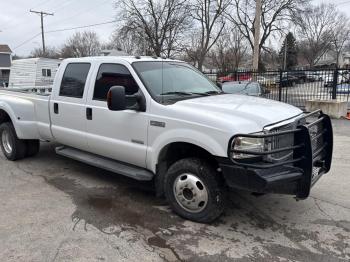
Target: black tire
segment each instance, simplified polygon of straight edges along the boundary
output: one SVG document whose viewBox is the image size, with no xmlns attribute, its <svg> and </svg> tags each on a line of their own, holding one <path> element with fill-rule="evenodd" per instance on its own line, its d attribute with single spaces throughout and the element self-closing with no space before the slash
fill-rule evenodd
<svg viewBox="0 0 350 262">
<path fill-rule="evenodd" d="M 8 122 L 7 122 L 0 124 L 0 142 L 1 148 L 3 153 L 7 159 L 13 161 L 21 159 L 25 157 L 26 153 L 26 145 L 25 140 L 22 140 L 18 138 L 15 130 L 12 123 Z M 11 146 L 11 150 L 5 150 L 5 148 L 2 137 L 4 132 L 7 132 L 8 136 L 8 140 Z"/>
<path fill-rule="evenodd" d="M 196 158 L 186 158 L 176 162 L 169 168 L 165 177 L 165 195 L 169 204 L 176 213 L 182 217 L 190 220 L 202 223 L 210 223 L 220 216 L 224 210 L 226 199 L 226 191 L 220 180 L 219 174 L 215 170 L 215 169 L 203 160 Z M 203 210 L 195 213 L 188 211 L 180 205 L 175 195 L 174 184 L 178 177 L 185 174 L 193 174 L 203 182 L 203 186 L 207 193 L 207 202 Z"/>
<path fill-rule="evenodd" d="M 40 147 L 40 141 L 38 140 L 26 140 L 26 157 L 30 157 L 34 156 L 39 153 Z"/>
</svg>

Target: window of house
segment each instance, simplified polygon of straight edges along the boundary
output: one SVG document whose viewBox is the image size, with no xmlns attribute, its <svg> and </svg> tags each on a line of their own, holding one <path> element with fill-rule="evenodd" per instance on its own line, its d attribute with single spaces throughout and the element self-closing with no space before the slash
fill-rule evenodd
<svg viewBox="0 0 350 262">
<path fill-rule="evenodd" d="M 107 97 L 107 93 L 112 86 L 125 86 L 125 94 L 130 95 L 135 94 L 139 89 L 138 85 L 132 76 L 130 72 L 124 65 L 116 64 L 102 64 L 99 69 L 95 84 L 93 99 L 95 100 L 106 101 Z"/>
<path fill-rule="evenodd" d="M 89 71 L 91 65 L 88 63 L 72 63 L 67 65 L 61 82 L 60 91 L 59 95 L 69 97 L 82 98 L 84 92 L 85 84 Z"/>
<path fill-rule="evenodd" d="M 45 77 L 51 77 L 51 69 L 42 69 L 42 76 Z"/>
</svg>

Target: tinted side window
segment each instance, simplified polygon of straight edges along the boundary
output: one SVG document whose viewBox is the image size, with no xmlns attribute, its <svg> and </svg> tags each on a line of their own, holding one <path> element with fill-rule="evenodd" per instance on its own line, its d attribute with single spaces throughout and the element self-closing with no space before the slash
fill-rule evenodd
<svg viewBox="0 0 350 262">
<path fill-rule="evenodd" d="M 62 79 L 59 95 L 69 97 L 82 98 L 83 96 L 86 79 L 90 68 L 90 64 L 88 63 L 72 63 L 67 65 Z"/>
<path fill-rule="evenodd" d="M 130 72 L 124 65 L 116 64 L 102 64 L 99 69 L 95 84 L 93 99 L 96 100 L 106 101 L 108 90 L 113 86 L 125 86 L 125 91 L 127 95 L 131 95 L 137 92 L 139 88 L 137 84 L 132 76 Z"/>
</svg>

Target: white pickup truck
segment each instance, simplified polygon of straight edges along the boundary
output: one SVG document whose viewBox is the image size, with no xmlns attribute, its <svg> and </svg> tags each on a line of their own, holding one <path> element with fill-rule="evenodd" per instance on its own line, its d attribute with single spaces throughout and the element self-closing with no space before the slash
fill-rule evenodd
<svg viewBox="0 0 350 262">
<path fill-rule="evenodd" d="M 2 151 L 9 160 L 17 160 L 35 155 L 39 151 L 40 141 L 54 141 L 60 144 L 55 150 L 58 154 L 138 180 L 154 181 L 158 195 L 164 195 L 175 212 L 185 218 L 200 222 L 211 222 L 224 211 L 227 188 L 237 188 L 256 193 L 277 193 L 294 195 L 300 200 L 308 197 L 312 186 L 321 176 L 330 170 L 332 156 L 333 136 L 331 123 L 328 116 L 319 111 L 307 114 L 290 105 L 261 98 L 226 94 L 193 67 L 181 61 L 147 57 L 88 57 L 90 58 L 67 59 L 62 62 L 56 75 L 51 94 L 40 94 L 22 90 L 0 89 L 0 134 Z"/>
</svg>

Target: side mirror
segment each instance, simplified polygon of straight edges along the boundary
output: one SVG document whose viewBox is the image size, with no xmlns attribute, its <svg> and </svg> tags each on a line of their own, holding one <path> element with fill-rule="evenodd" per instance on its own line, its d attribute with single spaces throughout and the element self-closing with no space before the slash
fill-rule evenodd
<svg viewBox="0 0 350 262">
<path fill-rule="evenodd" d="M 144 96 L 140 90 L 134 94 L 132 95 L 126 95 L 125 92 L 125 87 L 121 86 L 114 86 L 112 87 L 111 87 L 107 95 L 107 103 L 109 110 L 114 111 L 122 111 L 127 109 L 144 112 L 146 111 L 146 101 Z"/>
<path fill-rule="evenodd" d="M 114 86 L 112 87 L 111 87 L 107 95 L 107 103 L 109 110 L 114 111 L 121 111 L 126 109 L 126 103 L 125 88 L 122 86 Z"/>
</svg>

